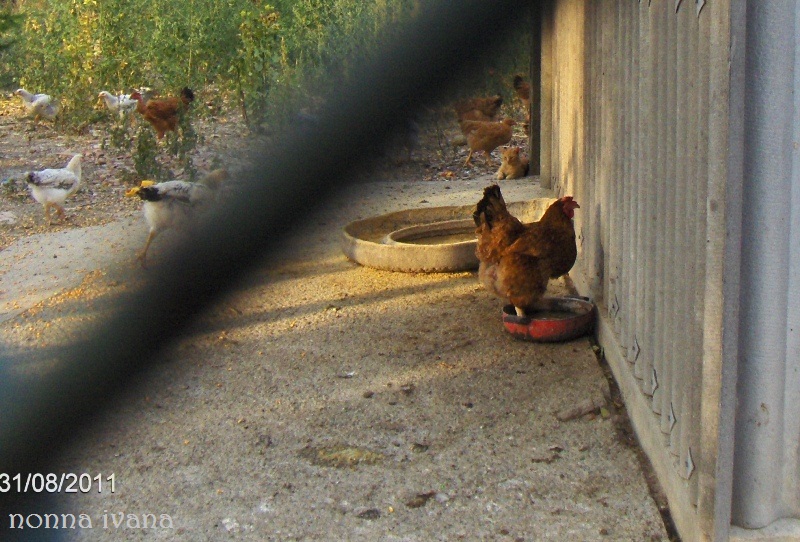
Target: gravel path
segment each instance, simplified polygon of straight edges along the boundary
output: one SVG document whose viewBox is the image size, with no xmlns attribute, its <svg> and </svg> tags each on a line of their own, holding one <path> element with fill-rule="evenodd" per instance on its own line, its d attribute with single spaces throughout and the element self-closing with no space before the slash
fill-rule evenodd
<svg viewBox="0 0 800 542">
<path fill-rule="evenodd" d="M 340 228 L 352 220 L 412 207 L 466 204 L 477 200 L 489 177 L 424 183 L 370 182 L 351 189 L 349 205 L 334 202 L 290 242 L 281 266 L 259 269 L 241 287 L 203 316 L 191 332 L 169 351 L 52 466 L 54 472 L 114 474 L 115 491 L 64 496 L 50 506 L 82 519 L 84 528 L 60 532 L 79 540 L 408 540 L 582 540 L 652 541 L 668 539 L 625 420 L 624 409 L 611 390 L 588 339 L 549 345 L 516 341 L 504 331 L 500 318 L 501 302 L 481 288 L 474 273 L 436 274 L 393 273 L 361 267 L 345 259 L 337 245 Z M 0 284 L 3 294 L 0 320 L 6 369 L 35 375 L 53 363 L 60 346 L 112 311 L 117 294 L 139 285 L 144 272 L 132 264 L 146 231 L 136 213 L 106 224 L 28 237 L 3 251 Z M 546 195 L 531 178 L 502 184 L 508 201 Z M 556 280 L 554 293 L 565 286 Z"/>
</svg>

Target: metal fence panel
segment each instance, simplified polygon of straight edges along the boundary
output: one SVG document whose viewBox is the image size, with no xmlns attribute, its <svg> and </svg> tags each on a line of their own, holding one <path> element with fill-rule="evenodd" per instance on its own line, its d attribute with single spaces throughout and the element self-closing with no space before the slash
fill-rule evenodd
<svg viewBox="0 0 800 542">
<path fill-rule="evenodd" d="M 707 329 L 709 311 L 723 295 L 721 275 L 739 260 L 728 244 L 737 240 L 720 233 L 717 221 L 738 221 L 736 193 L 719 192 L 730 181 L 737 182 L 738 171 L 730 163 L 731 139 L 742 134 L 731 130 L 731 89 L 731 77 L 742 58 L 730 45 L 741 28 L 731 23 L 739 14 L 736 2 L 622 1 L 553 0 L 553 6 L 545 9 L 542 49 L 555 52 L 542 81 L 547 117 L 543 116 L 543 145 L 549 148 L 547 172 L 580 202 L 582 211 L 576 221 L 580 239 L 579 258 L 573 273 L 580 289 L 593 295 L 602 313 L 599 337 L 625 397 L 638 434 L 668 494 L 675 519 L 685 540 L 727 539 L 730 515 L 723 508 L 730 501 L 729 480 L 718 476 L 717 466 L 730 465 L 732 450 L 717 439 L 733 426 L 721 421 L 720 387 L 736 375 L 722 364 L 723 337 L 719 329 Z M 575 160 L 582 162 L 584 175 L 576 175 Z M 709 198 L 720 198 L 713 203 L 715 214 L 708 214 Z M 582 85 L 581 91 L 563 89 L 568 85 Z M 727 72 L 715 63 L 725 59 Z M 722 231 L 736 233 L 726 223 Z M 586 35 L 579 41 L 571 33 Z"/>
<path fill-rule="evenodd" d="M 800 382 L 797 355 L 791 356 L 788 349 L 796 339 L 792 337 L 798 322 L 790 320 L 790 301 L 796 301 L 797 291 L 792 289 L 792 275 L 796 276 L 797 243 L 796 216 L 800 209 L 791 205 L 800 184 L 800 174 L 795 167 L 797 149 L 796 128 L 797 59 L 800 47 L 796 25 L 798 7 L 795 1 L 747 3 L 746 101 L 744 115 L 747 136 L 744 151 L 744 197 L 747 207 L 743 217 L 742 273 L 742 319 L 740 327 L 740 350 L 733 509 L 734 524 L 751 529 L 763 528 L 783 518 L 799 516 L 797 450 L 800 444 L 796 423 Z"/>
</svg>

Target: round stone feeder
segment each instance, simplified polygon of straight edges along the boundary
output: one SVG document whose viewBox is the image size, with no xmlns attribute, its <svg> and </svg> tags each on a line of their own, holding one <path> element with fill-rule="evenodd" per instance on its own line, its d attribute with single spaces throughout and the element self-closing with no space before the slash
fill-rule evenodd
<svg viewBox="0 0 800 542">
<path fill-rule="evenodd" d="M 387 235 L 385 244 L 410 244 L 434 246 L 457 245 L 468 243 L 474 248 L 476 244 L 476 227 L 473 219 L 464 219 L 412 226 L 395 231 Z"/>
<path fill-rule="evenodd" d="M 517 316 L 514 306 L 509 304 L 504 307 L 502 317 L 505 328 L 513 336 L 518 339 L 536 342 L 558 342 L 567 341 L 584 336 L 592 332 L 595 319 L 595 308 L 593 303 L 586 298 L 580 297 L 561 297 L 556 299 L 556 305 L 553 310 L 545 313 L 536 313 L 523 317 Z"/>
<path fill-rule="evenodd" d="M 341 248 L 346 256 L 359 264 L 380 269 L 408 272 L 455 272 L 477 269 L 478 262 L 475 252 L 476 243 L 475 226 L 472 216 L 475 206 L 421 208 L 396 212 L 351 222 L 342 229 Z M 537 221 L 554 200 L 550 198 L 540 198 L 528 201 L 508 203 L 509 212 L 524 222 Z"/>
</svg>

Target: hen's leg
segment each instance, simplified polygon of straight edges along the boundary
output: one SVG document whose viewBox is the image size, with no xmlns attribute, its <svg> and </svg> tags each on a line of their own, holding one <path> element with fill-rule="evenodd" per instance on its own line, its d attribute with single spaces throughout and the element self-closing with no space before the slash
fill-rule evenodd
<svg viewBox="0 0 800 542">
<path fill-rule="evenodd" d="M 60 205 L 55 203 L 51 204 L 56 208 L 57 214 L 62 222 L 65 218 L 65 212 L 64 208 Z"/>
<path fill-rule="evenodd" d="M 45 216 L 46 220 L 47 218 L 48 225 L 52 225 L 52 223 L 50 215 L 50 205 L 52 205 L 48 202 L 44 204 Z"/>
<path fill-rule="evenodd" d="M 156 230 L 151 230 L 147 238 L 145 245 L 143 249 L 137 257 L 137 259 L 140 263 L 143 269 L 147 267 L 146 262 L 146 258 L 147 252 L 152 241 L 156 235 Z"/>
<path fill-rule="evenodd" d="M 470 162 L 473 152 L 471 148 L 464 164 L 465 166 L 470 164 Z"/>
</svg>

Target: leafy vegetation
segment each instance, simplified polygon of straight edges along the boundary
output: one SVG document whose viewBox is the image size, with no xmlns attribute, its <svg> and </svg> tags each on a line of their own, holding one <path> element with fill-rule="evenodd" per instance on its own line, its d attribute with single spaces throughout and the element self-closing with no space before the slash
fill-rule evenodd
<svg viewBox="0 0 800 542">
<path fill-rule="evenodd" d="M 8 11 L 0 11 L 0 50 L 7 48 L 13 41 L 12 35 L 18 28 L 21 18 L 19 15 L 15 15 Z"/>
<path fill-rule="evenodd" d="M 97 92 L 102 89 L 118 91 L 146 85 L 167 95 L 186 85 L 199 90 L 211 85 L 240 104 L 250 124 L 257 128 L 309 97 L 295 93 L 303 84 L 320 80 L 324 72 L 347 75 L 349 57 L 381 38 L 380 26 L 375 21 L 396 19 L 409 11 L 410 0 L 277 0 L 272 4 L 257 0 L 30 0 L 18 3 L 14 16 L 21 18 L 18 32 L 0 22 L 0 37 L 15 37 L 15 43 L 0 54 L 0 81 L 42 91 L 58 97 L 68 125 L 77 126 L 91 120 Z"/>
<path fill-rule="evenodd" d="M 148 85 L 163 95 L 174 95 L 184 85 L 198 90 L 198 102 L 240 108 L 251 129 L 279 128 L 292 112 L 304 107 L 314 110 L 318 97 L 351 75 L 353 68 L 373 54 L 377 45 L 419 9 L 420 0 L 190 0 L 27 0 L 15 2 L 8 19 L 0 18 L 0 45 L 12 42 L 11 46 L 0 50 L 0 85 L 10 89 L 20 86 L 57 96 L 62 108 L 60 124 L 77 129 L 107 116 L 98 115 L 97 93 L 102 89 L 117 92 Z M 118 125 L 113 142 L 133 144 Z M 480 78 L 494 71 L 497 58 L 491 66 L 479 66 Z M 516 39 L 516 49 L 526 54 L 528 41 Z M 513 60 L 515 71 L 528 66 Z M 205 114 L 206 108 L 197 107 L 194 114 Z M 509 68 L 498 67 L 497 72 L 507 74 Z M 191 143 L 177 143 L 186 150 Z"/>
</svg>

